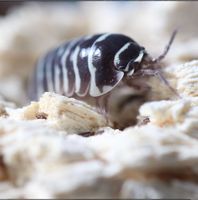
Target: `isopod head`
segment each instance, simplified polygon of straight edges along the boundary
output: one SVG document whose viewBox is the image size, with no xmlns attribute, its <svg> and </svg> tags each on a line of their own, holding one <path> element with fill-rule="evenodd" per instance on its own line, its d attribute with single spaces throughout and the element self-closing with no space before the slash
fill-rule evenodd
<svg viewBox="0 0 198 200">
<path fill-rule="evenodd" d="M 143 60 L 147 54 L 144 47 L 141 46 L 134 42 L 130 42 L 126 44 L 116 53 L 114 61 L 114 64 L 117 70 L 122 71 L 127 75 L 130 76 L 134 74 L 136 70 L 137 70 L 142 67 L 141 66 Z"/>
</svg>

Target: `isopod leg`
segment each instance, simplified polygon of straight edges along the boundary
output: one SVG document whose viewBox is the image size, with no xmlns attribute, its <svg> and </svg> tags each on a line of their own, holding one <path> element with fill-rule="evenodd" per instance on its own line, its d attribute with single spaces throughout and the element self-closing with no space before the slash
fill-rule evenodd
<svg viewBox="0 0 198 200">
<path fill-rule="evenodd" d="M 97 112 L 99 112 L 101 115 L 102 111 L 101 113 L 102 109 L 101 111 L 100 101 L 100 97 L 96 97 L 95 101 L 95 105 Z"/>
<path fill-rule="evenodd" d="M 104 115 L 105 111 L 103 100 L 103 97 L 96 97 L 96 108 L 99 113 L 103 115 Z"/>
<path fill-rule="evenodd" d="M 107 122 L 108 124 L 108 104 L 109 94 L 106 95 L 101 97 L 97 97 L 96 100 L 96 107 L 98 112 L 103 115 L 105 119 Z"/>
</svg>

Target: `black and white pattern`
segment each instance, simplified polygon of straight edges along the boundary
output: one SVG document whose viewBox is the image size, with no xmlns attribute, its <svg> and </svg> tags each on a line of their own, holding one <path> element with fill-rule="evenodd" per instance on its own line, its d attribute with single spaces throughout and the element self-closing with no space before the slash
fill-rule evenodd
<svg viewBox="0 0 198 200">
<path fill-rule="evenodd" d="M 139 45 L 133 40 L 125 35 L 104 33 L 106 34 L 99 34 L 75 39 L 64 44 L 52 50 L 39 60 L 36 69 L 33 87 L 35 88 L 32 91 L 38 98 L 43 92 L 48 91 L 55 92 L 69 97 L 74 95 L 74 94 L 82 97 L 87 96 L 98 97 L 110 92 L 124 77 L 133 75 L 135 68 L 142 62 L 144 55 L 146 55 L 144 48 Z"/>
</svg>

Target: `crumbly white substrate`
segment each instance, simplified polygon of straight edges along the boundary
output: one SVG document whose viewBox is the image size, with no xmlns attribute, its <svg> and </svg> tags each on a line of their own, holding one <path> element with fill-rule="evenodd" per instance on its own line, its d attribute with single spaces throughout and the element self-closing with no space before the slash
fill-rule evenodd
<svg viewBox="0 0 198 200">
<path fill-rule="evenodd" d="M 0 197 L 31 198 L 108 198 L 118 197 L 127 198 L 194 198 L 198 195 L 197 188 L 198 143 L 197 139 L 198 121 L 198 99 L 196 93 L 198 80 L 196 74 L 194 78 L 195 87 L 191 87 L 191 82 L 187 81 L 198 70 L 186 70 L 190 67 L 197 65 L 197 60 L 180 66 L 180 71 L 185 70 L 192 74 L 186 77 L 187 73 L 176 73 L 178 78 L 177 84 L 184 74 L 183 80 L 187 80 L 184 89 L 179 92 L 185 95 L 179 99 L 153 101 L 144 103 L 139 110 L 140 117 L 149 117 L 150 123 L 129 127 L 122 131 L 113 129 L 109 127 L 103 115 L 97 113 L 95 109 L 83 102 L 70 98 L 51 93 L 45 93 L 38 102 L 33 102 L 24 108 L 14 108 L 2 102 L 1 107 L 0 129 L 1 161 L 1 180 L 2 189 L 0 193 Z M 96 136 L 86 137 L 77 134 L 84 132 L 92 132 L 96 132 Z M 186 97 L 189 86 L 190 91 Z"/>
<path fill-rule="evenodd" d="M 2 98 L 0 102 L 0 198 L 187 198 L 196 199 L 198 195 L 197 187 L 198 175 L 198 92 L 198 62 L 195 47 L 198 39 L 194 38 L 190 42 L 180 39 L 179 47 L 175 44 L 175 51 L 171 50 L 168 59 L 169 65 L 162 70 L 170 84 L 179 94 L 181 98 L 177 98 L 168 87 L 155 78 L 148 78 L 147 83 L 152 89 L 148 94 L 128 88 L 123 89 L 118 88 L 112 96 L 110 103 L 112 111 L 111 119 L 123 126 L 127 123 L 136 119 L 138 112 L 140 120 L 147 116 L 150 121 L 146 124 L 137 125 L 126 128 L 123 131 L 111 128 L 112 124 L 106 121 L 105 117 L 99 113 L 92 107 L 80 101 L 51 93 L 44 93 L 39 101 L 30 103 L 24 107 L 18 108 L 11 103 Z M 158 31 L 166 32 L 166 38 L 179 18 L 175 18 L 174 23 L 170 23 L 175 10 L 179 10 L 183 13 L 187 13 L 189 20 L 191 15 L 196 15 L 192 6 L 188 8 L 187 4 L 167 3 L 163 2 L 165 8 L 158 2 L 155 7 L 150 3 L 146 4 L 150 8 L 146 15 L 150 16 L 145 23 L 145 17 L 137 15 L 141 12 L 131 12 L 132 5 L 121 18 L 122 13 L 109 5 L 104 9 L 104 4 L 100 3 L 96 6 L 88 7 L 88 2 L 81 5 L 86 19 L 84 25 L 79 27 L 78 17 L 77 12 L 68 10 L 72 19 L 65 18 L 65 10 L 60 7 L 46 7 L 37 3 L 25 6 L 13 11 L 0 22 L 2 40 L 0 47 L 0 77 L 7 77 L 1 80 L 1 93 L 18 103 L 23 100 L 24 88 L 23 82 L 33 67 L 32 63 L 39 54 L 64 39 L 68 39 L 75 34 L 82 35 L 88 26 L 89 32 L 102 30 L 105 26 L 114 31 L 122 31 L 132 36 L 132 33 L 150 45 L 149 47 L 154 50 L 166 41 L 158 34 L 161 41 L 158 45 L 158 39 L 151 44 L 150 40 L 155 38 Z M 122 110 L 116 110 L 116 106 L 130 93 L 140 97 L 125 105 Z M 146 38 L 143 30 L 139 35 L 138 29 L 141 19 L 144 26 L 140 26 L 148 30 L 147 34 L 150 39 Z M 167 20 L 151 24 L 163 11 Z M 197 28 L 192 26 L 193 22 L 182 36 L 189 35 L 192 31 L 196 34 Z M 109 11 L 102 13 L 101 24 L 95 22 L 100 18 L 101 14 L 95 11 L 105 9 Z M 134 16 L 139 19 L 138 23 L 128 23 Z M 94 131 L 95 135 L 88 137 L 84 137 L 78 134 L 92 135 Z M 110 10 L 114 18 L 107 17 Z M 69 27 L 70 32 L 65 33 L 65 28 Z M 20 48 L 20 52 L 16 53 L 19 46 L 25 48 Z M 112 26 L 107 26 L 110 19 Z M 34 27 L 38 27 L 36 32 L 33 32 Z M 29 21 L 24 20 L 29 16 Z M 91 11 L 92 17 L 88 16 Z M 22 70 L 18 70 L 21 66 Z"/>
</svg>

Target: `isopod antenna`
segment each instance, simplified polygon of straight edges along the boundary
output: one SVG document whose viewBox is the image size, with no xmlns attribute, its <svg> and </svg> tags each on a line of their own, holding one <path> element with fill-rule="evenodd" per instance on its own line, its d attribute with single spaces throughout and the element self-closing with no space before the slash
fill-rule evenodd
<svg viewBox="0 0 198 200">
<path fill-rule="evenodd" d="M 179 98 L 181 98 L 180 96 L 174 88 L 172 88 L 172 87 L 163 75 L 160 69 L 157 69 L 156 66 L 159 67 L 158 65 L 159 61 L 161 61 L 167 54 L 173 42 L 178 31 L 178 29 L 175 29 L 171 35 L 170 39 L 162 54 L 156 58 L 150 60 L 150 58 L 146 61 L 146 65 L 150 67 L 149 68 L 140 70 L 140 74 L 147 75 L 155 76 L 156 77 L 166 85 L 167 85 L 170 90 Z M 155 67 L 153 70 L 152 67 L 155 66 Z"/>
<path fill-rule="evenodd" d="M 167 54 L 170 49 L 171 46 L 175 38 L 177 33 L 178 33 L 178 29 L 175 29 L 171 35 L 170 39 L 167 45 L 164 50 L 164 51 L 161 55 L 156 58 L 155 57 L 152 61 L 152 63 L 157 63 L 163 59 Z"/>
</svg>

